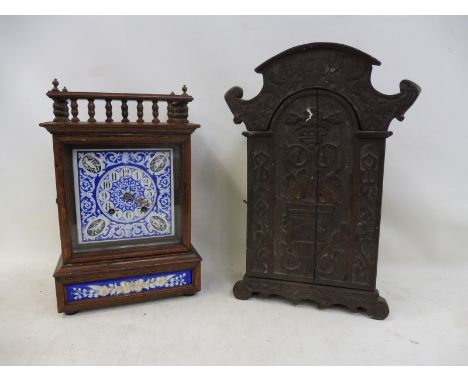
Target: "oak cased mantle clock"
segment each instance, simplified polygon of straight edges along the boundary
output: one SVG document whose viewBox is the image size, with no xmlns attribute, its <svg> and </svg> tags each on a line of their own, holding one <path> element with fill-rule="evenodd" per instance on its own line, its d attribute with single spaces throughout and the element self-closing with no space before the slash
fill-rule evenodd
<svg viewBox="0 0 468 382">
<path fill-rule="evenodd" d="M 53 81 L 54 88 L 46 94 L 53 100 L 54 121 L 39 124 L 52 134 L 55 166 L 61 245 L 62 252 L 55 273 L 58 311 L 70 314 L 81 310 L 178 295 L 191 295 L 200 290 L 200 257 L 191 244 L 190 235 L 190 136 L 200 126 L 188 122 L 188 103 L 194 99 L 187 94 L 185 85 L 181 95 L 74 92 L 58 89 L 58 80 Z M 161 103 L 167 104 L 167 122 L 160 122 L 159 110 Z M 105 121 L 99 122 L 95 119 L 97 106 L 102 106 L 106 116 Z M 87 104 L 86 117 L 79 115 L 79 101 Z M 129 109 L 133 104 L 136 109 L 136 121 L 129 121 Z M 121 121 L 116 122 L 113 108 L 119 102 Z M 152 107 L 145 120 L 144 106 L 146 102 Z"/>
<path fill-rule="evenodd" d="M 235 124 L 244 123 L 247 129 L 243 134 L 247 137 L 247 267 L 245 277 L 234 286 L 234 295 L 240 299 L 247 299 L 253 294 L 282 296 L 295 302 L 310 300 L 322 307 L 333 305 L 345 305 L 353 310 L 364 309 L 374 319 L 384 319 L 389 313 L 388 305 L 375 288 L 380 224 L 383 175 L 386 138 L 393 134 L 387 130 L 392 119 L 403 120 L 405 112 L 414 103 L 420 92 L 419 86 L 408 80 L 401 81 L 399 94 L 384 95 L 374 89 L 370 80 L 373 65 L 381 65 L 378 60 L 358 50 L 345 45 L 329 43 L 311 43 L 287 50 L 268 60 L 255 69 L 262 74 L 264 82 L 260 94 L 249 100 L 242 100 L 243 92 L 238 86 L 231 89 L 225 94 L 225 99 L 234 116 Z"/>
</svg>

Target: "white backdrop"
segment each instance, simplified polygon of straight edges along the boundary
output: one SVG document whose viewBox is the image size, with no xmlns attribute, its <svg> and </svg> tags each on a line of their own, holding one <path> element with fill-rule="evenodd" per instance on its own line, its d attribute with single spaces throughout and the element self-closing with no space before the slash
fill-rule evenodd
<svg viewBox="0 0 468 382">
<path fill-rule="evenodd" d="M 467 309 L 462 306 L 467 297 L 468 199 L 468 131 L 466 120 L 468 105 L 468 17 L 341 17 L 0 17 L 0 126 L 1 200 L 0 239 L 0 320 L 0 363 L 100 363 L 97 359 L 76 350 L 64 351 L 63 337 L 57 334 L 46 349 L 39 338 L 51 336 L 49 328 L 72 328 L 85 322 L 91 326 L 109 319 L 152 309 L 159 315 L 161 309 L 190 309 L 216 321 L 205 327 L 192 327 L 189 336 L 228 336 L 223 343 L 215 341 L 200 353 L 199 346 L 186 354 L 178 348 L 161 358 L 148 358 L 128 343 L 130 358 L 124 358 L 127 363 L 177 363 L 178 349 L 185 355 L 186 363 L 251 363 L 255 364 L 296 363 L 465 363 L 468 349 Z M 337 325 L 359 330 L 375 325 L 370 319 L 335 309 L 320 312 L 308 305 L 292 306 L 284 301 L 253 299 L 243 303 L 233 299 L 229 288 L 244 272 L 245 251 L 246 141 L 241 135 L 244 125 L 234 125 L 223 95 L 234 84 L 243 87 L 247 100 L 259 93 L 263 79 L 253 69 L 268 58 L 292 46 L 315 41 L 339 42 L 358 48 L 382 61 L 382 66 L 373 68 L 373 87 L 385 94 L 397 93 L 400 80 L 407 78 L 419 84 L 423 90 L 403 122 L 393 121 L 390 127 L 394 134 L 387 142 L 380 248 L 378 286 L 384 297 L 388 297 L 391 315 L 384 323 L 394 323 L 392 341 L 415 332 L 397 332 L 429 315 L 445 329 L 424 343 L 436 347 L 412 358 L 397 350 L 380 357 L 357 351 L 328 353 L 313 332 L 303 342 L 319 344 L 300 353 L 297 346 L 285 351 L 274 327 L 264 349 L 261 335 L 257 342 L 229 343 L 229 335 L 239 338 L 252 325 L 258 329 L 265 314 L 288 318 L 298 334 L 303 332 L 297 321 L 320 320 L 325 326 L 333 316 Z M 189 106 L 190 121 L 203 125 L 192 137 L 192 242 L 203 257 L 203 292 L 190 300 L 178 299 L 84 313 L 72 318 L 56 315 L 52 273 L 59 254 L 59 242 L 51 136 L 37 124 L 52 119 L 52 103 L 45 95 L 55 77 L 71 91 L 88 91 L 178 93 L 184 83 L 195 100 Z M 220 324 L 219 311 L 228 312 L 228 334 L 214 333 Z M 120 352 L 111 352 L 101 359 L 103 363 L 124 362 Z M 241 316 L 242 326 L 237 333 L 235 314 L 247 314 L 243 309 L 251 309 L 252 322 Z M 38 321 L 42 327 L 18 334 Z M 103 342 L 115 329 L 103 329 Z M 420 306 L 408 316 L 408 310 L 425 301 L 428 305 Z M 453 354 L 437 350 L 438 345 L 453 350 Z M 376 328 L 376 336 L 383 335 L 382 326 Z M 422 330 L 421 336 L 430 335 L 431 330 Z M 429 321 L 421 325 L 434 327 Z M 382 337 L 383 345 L 390 339 Z"/>
</svg>

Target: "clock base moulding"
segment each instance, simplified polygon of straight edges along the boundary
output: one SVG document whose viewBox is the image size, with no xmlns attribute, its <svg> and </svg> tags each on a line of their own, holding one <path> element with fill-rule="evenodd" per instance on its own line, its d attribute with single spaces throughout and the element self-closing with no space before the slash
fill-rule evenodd
<svg viewBox="0 0 468 382">
<path fill-rule="evenodd" d="M 201 258 L 193 246 L 190 251 L 181 253 L 151 257 L 118 261 L 103 261 L 81 264 L 63 264 L 61 256 L 54 273 L 57 297 L 57 307 L 59 313 L 73 314 L 83 310 L 119 305 L 181 295 L 191 296 L 201 290 Z"/>
</svg>

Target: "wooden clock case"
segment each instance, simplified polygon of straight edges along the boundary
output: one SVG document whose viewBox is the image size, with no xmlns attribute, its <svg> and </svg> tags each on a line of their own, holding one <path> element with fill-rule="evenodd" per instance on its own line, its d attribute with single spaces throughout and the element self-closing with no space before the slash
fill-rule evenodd
<svg viewBox="0 0 468 382">
<path fill-rule="evenodd" d="M 58 81 L 54 80 L 54 88 L 46 94 L 53 100 L 54 121 L 39 124 L 52 134 L 55 168 L 58 210 L 61 244 L 61 254 L 54 274 L 56 286 L 58 312 L 70 314 L 86 309 L 116 305 L 178 295 L 192 295 L 200 290 L 200 270 L 201 258 L 191 243 L 190 226 L 190 181 L 191 159 L 190 142 L 191 135 L 200 125 L 188 123 L 188 103 L 194 99 L 187 94 L 184 86 L 182 95 L 177 95 L 114 93 L 68 92 L 66 88 L 59 92 Z M 134 245 L 130 243 L 122 248 L 111 249 L 107 248 L 89 250 L 82 253 L 72 243 L 76 228 L 76 220 L 74 204 L 73 170 L 71 160 L 71 149 L 76 148 L 104 148 L 155 147 L 163 145 L 177 148 L 180 156 L 177 166 L 180 185 L 180 194 L 176 196 L 181 206 L 181 226 L 179 238 L 175 242 Z M 127 280 L 127 290 L 121 290 L 105 297 L 72 301 L 67 298 L 67 286 L 97 282 L 104 280 L 112 281 Z M 168 288 L 132 288 L 131 284 L 135 278 L 181 271 L 188 271 L 191 275 L 191 283 Z M 105 101 L 106 119 L 103 123 L 95 120 L 95 100 Z M 83 100 L 88 103 L 87 118 L 81 122 L 78 116 L 78 100 Z M 136 102 L 138 119 L 134 122 L 128 121 L 128 101 Z M 113 121 L 112 101 L 121 103 L 122 122 Z M 161 102 L 167 103 L 167 122 L 159 122 L 159 106 Z M 143 101 L 152 102 L 150 121 L 144 121 Z"/>
<path fill-rule="evenodd" d="M 296 303 L 302 300 L 312 300 L 320 306 L 343 305 L 353 310 L 366 310 L 370 317 L 383 320 L 389 313 L 388 305 L 375 288 L 376 279 L 385 148 L 386 139 L 393 134 L 387 128 L 394 117 L 402 121 L 407 110 L 415 101 L 420 91 L 419 85 L 407 80 L 400 81 L 400 94 L 384 95 L 375 90 L 370 81 L 373 65 L 381 65 L 378 60 L 352 47 L 331 43 L 312 43 L 289 49 L 268 60 L 255 69 L 262 74 L 264 82 L 261 92 L 251 100 L 242 100 L 243 90 L 235 86 L 226 93 L 225 99 L 234 116 L 235 124 L 245 123 L 246 128 L 248 165 L 247 260 L 245 277 L 234 286 L 234 295 L 240 299 L 247 299 L 253 294 L 282 296 Z"/>
</svg>

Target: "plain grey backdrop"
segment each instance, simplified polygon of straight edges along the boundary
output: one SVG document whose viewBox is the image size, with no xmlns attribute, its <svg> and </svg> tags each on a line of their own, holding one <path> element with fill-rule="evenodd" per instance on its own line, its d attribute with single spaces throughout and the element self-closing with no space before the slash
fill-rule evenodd
<svg viewBox="0 0 468 382">
<path fill-rule="evenodd" d="M 468 273 L 467 269 L 468 223 L 468 129 L 466 119 L 468 108 L 468 18 L 464 17 L 301 17 L 0 17 L 0 165 L 0 364 L 468 364 Z M 318 40 L 349 44 L 379 59 L 383 65 L 373 69 L 372 81 L 375 88 L 385 94 L 397 93 L 400 80 L 409 79 L 422 86 L 422 93 L 402 122 L 393 121 L 390 127 L 394 134 L 387 142 L 379 261 L 378 288 L 390 305 L 390 316 L 381 322 L 336 307 L 322 311 L 306 302 L 295 306 L 278 298 L 238 301 L 231 295 L 232 284 L 243 275 L 245 256 L 246 141 L 241 135 L 244 125 L 235 125 L 222 96 L 231 86 L 238 85 L 244 88 L 244 98 L 253 98 L 262 87 L 262 78 L 253 68 L 274 55 L 293 46 Z M 64 316 L 56 313 L 53 273 L 60 249 L 51 137 L 38 123 L 52 119 L 52 103 L 45 95 L 55 77 L 69 90 L 160 93 L 179 92 L 184 83 L 195 100 L 190 106 L 190 120 L 201 125 L 192 140 L 192 241 L 204 259 L 202 293 L 190 298 L 178 298 Z M 104 116 L 104 107 L 97 109 L 97 116 Z"/>
</svg>

